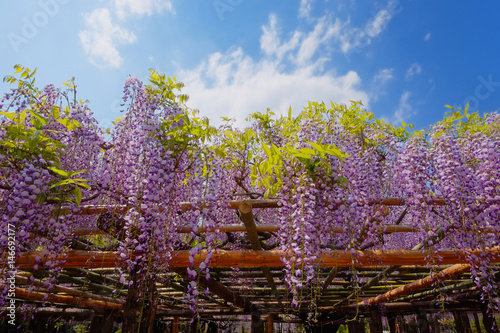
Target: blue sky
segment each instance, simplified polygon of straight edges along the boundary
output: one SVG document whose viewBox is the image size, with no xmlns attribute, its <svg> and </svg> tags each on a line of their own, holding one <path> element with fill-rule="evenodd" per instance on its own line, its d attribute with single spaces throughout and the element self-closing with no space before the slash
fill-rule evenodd
<svg viewBox="0 0 500 333">
<path fill-rule="evenodd" d="M 187 106 L 198 109 L 215 123 L 220 123 L 220 117 L 234 117 L 240 127 L 245 125 L 244 119 L 249 112 L 264 111 L 269 107 L 276 113 L 286 113 L 290 105 L 296 114 L 306 105 L 308 100 L 343 103 L 353 100 L 361 100 L 366 108 L 380 117 L 395 123 L 405 122 L 415 124 L 417 128 L 425 127 L 439 120 L 447 110 L 444 105 L 463 106 L 469 101 L 471 110 L 490 112 L 500 109 L 500 1 L 356 0 L 115 0 L 15 0 L 0 3 L 0 76 L 12 74 L 15 63 L 38 69 L 37 80 L 40 85 L 51 83 L 57 85 L 75 76 L 80 98 L 89 100 L 92 110 L 103 125 L 109 126 L 112 120 L 120 116 L 119 107 L 124 81 L 129 74 L 146 80 L 149 67 L 185 82 L 184 92 L 191 96 Z M 10 88 L 1 82 L 0 93 Z"/>
</svg>

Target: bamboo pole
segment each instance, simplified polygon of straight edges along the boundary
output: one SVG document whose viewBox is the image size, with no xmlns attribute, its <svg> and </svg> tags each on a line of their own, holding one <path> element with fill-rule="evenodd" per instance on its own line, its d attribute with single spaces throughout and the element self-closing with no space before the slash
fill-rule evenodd
<svg viewBox="0 0 500 333">
<path fill-rule="evenodd" d="M 251 303 L 248 298 L 243 297 L 237 293 L 228 288 L 221 283 L 218 282 L 213 279 L 207 280 L 204 276 L 198 275 L 198 284 L 203 288 L 207 288 L 214 294 L 220 297 L 226 301 L 232 303 L 236 307 L 242 308 L 245 311 L 249 312 L 253 307 Z M 180 269 L 176 271 L 184 278 L 188 280 L 188 275 L 186 269 Z"/>
<path fill-rule="evenodd" d="M 87 298 L 91 300 L 97 300 L 106 302 L 110 303 L 114 303 L 125 304 L 124 300 L 94 294 L 82 291 L 67 287 L 59 285 L 53 285 L 50 290 L 54 292 L 63 293 L 73 296 L 83 298 Z M 31 280 L 25 276 L 16 275 L 15 279 L 17 284 L 32 285 L 39 287 L 44 287 L 45 283 L 43 281 L 36 279 Z"/>
<path fill-rule="evenodd" d="M 15 292 L 16 298 L 24 299 L 32 301 L 39 301 L 57 303 L 67 304 L 90 308 L 97 308 L 109 310 L 121 310 L 123 307 L 123 305 L 117 302 L 111 302 L 100 300 L 96 300 L 79 297 L 75 296 L 65 295 L 56 295 L 49 293 L 47 293 L 32 291 L 31 292 L 27 289 L 16 287 Z"/>
<path fill-rule="evenodd" d="M 401 267 L 401 263 L 390 265 L 390 266 L 386 268 L 381 272 L 364 284 L 361 288 L 361 290 L 366 290 L 370 288 L 375 284 L 379 283 L 380 279 L 385 278 L 392 273 Z M 421 242 L 411 249 L 415 251 L 418 251 L 425 247 L 429 241 L 441 241 L 444 237 L 444 231 L 441 227 L 436 234 Z M 353 297 L 357 295 L 357 292 L 353 292 L 347 297 L 342 301 L 334 305 L 336 306 L 342 303 L 347 301 Z M 405 212 L 401 215 L 406 214 Z"/>
<path fill-rule="evenodd" d="M 438 281 L 450 279 L 467 271 L 471 269 L 469 264 L 456 264 L 441 271 L 440 273 L 432 274 L 422 279 L 413 282 L 404 286 L 396 288 L 381 295 L 374 297 L 368 299 L 359 303 L 359 305 L 374 305 L 392 300 L 414 291 L 431 286 Z"/>
<path fill-rule="evenodd" d="M 378 232 L 386 234 L 397 233 L 408 233 L 426 231 L 430 231 L 432 228 L 406 225 L 382 225 L 378 228 Z M 199 233 L 210 233 L 243 232 L 247 231 L 245 225 L 239 224 L 230 224 L 228 225 L 224 225 L 212 227 L 201 227 L 196 231 Z M 106 231 L 95 228 L 76 228 L 73 232 L 73 236 L 83 236 L 105 234 L 109 234 Z M 277 225 L 267 224 L 256 225 L 256 232 L 276 232 L 280 229 Z M 500 230 L 496 230 L 492 227 L 487 227 L 477 232 L 483 234 L 496 233 L 500 233 Z M 337 233 L 339 234 L 347 232 L 345 228 L 332 228 L 328 231 L 331 233 Z M 192 232 L 192 227 L 181 227 L 176 231 L 179 233 L 188 233 Z"/>
<path fill-rule="evenodd" d="M 136 207 L 121 205 L 82 205 L 77 209 L 72 211 L 73 214 L 82 215 L 88 215 L 109 213 L 123 214 Z M 281 199 L 269 199 L 265 200 L 231 200 L 221 205 L 226 205 L 227 208 L 236 210 L 242 202 L 250 202 L 254 208 L 278 208 L 282 206 Z M 375 200 L 371 200 L 367 202 L 359 202 L 363 205 L 367 204 L 371 206 L 375 205 L 396 206 L 402 206 L 407 204 L 403 198 L 383 198 Z M 210 206 L 205 203 L 182 202 L 179 206 L 179 211 L 182 212 L 206 208 L 210 208 Z M 435 199 L 425 201 L 426 204 L 431 205 L 446 205 L 446 200 L 444 199 L 437 198 Z M 55 215 L 68 215 L 71 211 L 69 207 L 63 207 L 54 212 Z M 335 208 L 336 207 L 344 203 L 334 204 Z"/>
<path fill-rule="evenodd" d="M 338 251 L 332 251 L 327 255 L 320 255 L 319 260 L 324 267 L 377 267 L 399 265 L 426 265 L 430 260 L 435 264 L 445 265 L 467 263 L 469 254 L 480 255 L 482 250 L 466 250 L 456 251 L 446 250 L 429 253 L 413 250 L 385 250 L 355 251 L 353 255 L 350 251 Z M 209 267 L 284 267 L 281 259 L 286 253 L 280 250 L 266 251 L 232 251 L 219 250 L 213 252 Z M 59 267 L 66 268 L 97 268 L 114 267 L 120 263 L 119 252 L 109 252 L 69 251 L 57 259 L 62 261 Z M 15 262 L 19 269 L 31 269 L 36 263 L 41 269 L 46 259 L 41 252 L 21 253 Z M 192 267 L 189 251 L 173 251 L 169 266 L 175 268 Z M 491 264 L 500 263 L 500 248 L 486 250 Z M 194 266 L 198 265 L 207 258 L 207 251 L 204 250 L 194 258 Z M 7 257 L 7 253 L 2 253 L 2 260 Z"/>
</svg>

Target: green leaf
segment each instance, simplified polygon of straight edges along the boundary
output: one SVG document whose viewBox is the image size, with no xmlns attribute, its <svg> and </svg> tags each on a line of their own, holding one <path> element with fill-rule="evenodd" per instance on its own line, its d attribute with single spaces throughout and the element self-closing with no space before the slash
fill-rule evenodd
<svg viewBox="0 0 500 333">
<path fill-rule="evenodd" d="M 47 169 L 48 169 L 59 175 L 63 177 L 69 177 L 69 174 L 65 171 L 55 167 L 47 167 Z"/>
<path fill-rule="evenodd" d="M 272 157 L 272 153 L 270 148 L 263 142 L 262 141 L 262 146 L 266 154 L 270 157 Z"/>
<path fill-rule="evenodd" d="M 87 190 L 90 190 L 91 188 L 92 187 L 88 185 L 88 184 L 80 182 L 81 183 L 76 183 L 76 185 Z M 76 178 L 75 181 L 78 181 Z M 81 180 L 84 181 L 88 181 L 86 180 Z"/>
<path fill-rule="evenodd" d="M 312 155 L 316 155 L 316 151 L 314 149 L 310 148 L 301 148 L 298 150 L 302 153 Z"/>
<path fill-rule="evenodd" d="M 73 177 L 75 175 L 88 171 L 87 169 L 82 169 L 84 170 L 79 170 L 72 172 L 68 174 L 68 177 Z"/>
<path fill-rule="evenodd" d="M 293 155 L 298 158 L 302 158 L 308 160 L 312 159 L 311 158 L 311 155 L 310 154 L 302 153 L 297 153 L 293 154 Z"/>
<path fill-rule="evenodd" d="M 24 69 L 23 67 L 19 65 L 15 65 L 14 68 L 16 69 L 14 73 L 15 74 L 19 73 L 20 72 Z"/>
<path fill-rule="evenodd" d="M 326 152 L 323 146 L 319 144 L 313 142 L 307 141 L 305 142 L 307 142 L 312 146 L 319 152 L 322 153 Z"/>
<path fill-rule="evenodd" d="M 53 114 L 54 119 L 58 119 L 60 116 L 60 108 L 57 106 L 55 106 L 52 111 L 52 116 Z"/>
<path fill-rule="evenodd" d="M 445 105 L 445 107 L 451 109 L 451 110 L 455 110 L 455 108 L 449 105 Z"/>
<path fill-rule="evenodd" d="M 50 187 L 51 188 L 53 188 L 68 184 L 75 184 L 75 182 L 74 180 L 69 178 L 70 179 L 65 179 L 57 182 Z"/>
<path fill-rule="evenodd" d="M 9 112 L 1 111 L 0 114 L 4 115 L 5 116 L 9 119 L 13 121 L 17 118 L 17 114 L 14 112 Z"/>
<path fill-rule="evenodd" d="M 32 110 L 30 110 L 30 112 L 41 124 L 46 125 L 48 122 L 48 120 L 35 112 Z"/>
<path fill-rule="evenodd" d="M 80 206 L 82 198 L 82 193 L 79 187 L 77 185 L 74 190 L 75 198 L 75 202 L 76 202 L 78 206 Z"/>
</svg>

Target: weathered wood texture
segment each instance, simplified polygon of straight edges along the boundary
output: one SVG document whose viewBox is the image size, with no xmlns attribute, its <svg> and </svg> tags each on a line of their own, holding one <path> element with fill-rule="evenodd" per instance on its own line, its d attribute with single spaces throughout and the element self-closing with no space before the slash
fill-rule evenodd
<svg viewBox="0 0 500 333">
<path fill-rule="evenodd" d="M 479 250 L 463 251 L 438 251 L 434 253 L 425 253 L 421 251 L 405 250 L 374 250 L 370 251 L 356 251 L 356 256 L 346 251 L 333 251 L 328 255 L 320 255 L 321 267 L 367 267 L 401 265 L 427 265 L 429 260 L 433 260 L 435 264 L 458 264 L 467 263 L 468 254 L 480 254 Z M 268 251 L 231 251 L 217 250 L 212 256 L 210 267 L 282 267 L 281 257 L 286 253 L 278 250 Z M 64 268 L 111 268 L 117 266 L 119 252 L 104 252 L 70 251 L 59 258 L 62 262 L 60 266 Z M 42 253 L 34 252 L 21 254 L 15 260 L 20 269 L 30 269 L 36 264 L 43 268 L 44 258 Z M 189 260 L 190 251 L 175 251 L 171 254 L 173 258 L 170 267 L 193 267 Z M 500 249 L 496 248 L 487 252 L 491 263 L 500 263 Z M 200 254 L 194 257 L 194 267 L 206 259 L 207 252 L 202 250 Z M 2 259 L 6 257 L 4 252 Z"/>
<path fill-rule="evenodd" d="M 436 274 L 432 274 L 422 279 L 415 281 L 404 286 L 399 287 L 387 292 L 384 294 L 371 298 L 360 303 L 360 305 L 364 304 L 368 304 L 372 305 L 390 301 L 391 300 L 398 298 L 409 293 L 432 285 L 438 281 L 450 279 L 467 271 L 471 269 L 469 264 L 457 264 L 447 268 Z"/>
<path fill-rule="evenodd" d="M 106 309 L 111 310 L 122 309 L 123 304 L 116 302 L 108 302 L 100 300 L 96 300 L 73 296 L 65 295 L 58 295 L 47 293 L 32 291 L 22 288 L 16 287 L 15 290 L 16 297 L 19 298 L 32 301 L 42 301 L 56 303 L 67 304 L 84 307 L 98 309 Z"/>
</svg>

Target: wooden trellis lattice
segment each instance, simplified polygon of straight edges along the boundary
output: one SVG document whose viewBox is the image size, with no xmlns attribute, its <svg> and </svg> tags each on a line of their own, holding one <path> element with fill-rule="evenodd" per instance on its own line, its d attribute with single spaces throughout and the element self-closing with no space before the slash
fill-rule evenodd
<svg viewBox="0 0 500 333">
<path fill-rule="evenodd" d="M 470 267 L 466 257 L 471 254 L 479 254 L 479 250 L 472 249 L 468 251 L 444 250 L 433 253 L 422 252 L 420 244 L 411 249 L 390 250 L 332 250 L 320 257 L 321 296 L 316 300 L 317 325 L 337 325 L 356 315 L 369 318 L 374 332 L 381 332 L 381 325 L 376 318 L 382 310 L 387 317 L 392 331 L 395 316 L 420 311 L 427 313 L 439 312 L 444 309 L 459 314 L 455 317 L 464 325 L 463 311 L 484 312 L 477 286 L 469 274 Z M 282 321 L 303 321 L 312 301 L 306 291 L 299 311 L 291 311 L 284 278 L 282 259 L 284 252 L 276 250 L 263 250 L 258 232 L 277 232 L 278 226 L 270 224 L 256 224 L 252 213 L 254 208 L 280 208 L 280 200 L 229 201 L 228 207 L 237 211 L 242 223 L 210 228 L 199 228 L 198 233 L 219 232 L 245 232 L 253 250 L 218 250 L 211 255 L 211 280 L 200 277 L 199 285 L 210 292 L 202 297 L 204 310 L 200 312 L 201 317 L 213 320 L 227 320 L 232 316 L 248 315 L 256 311 L 266 320 L 268 329 L 274 323 Z M 72 316 L 76 318 L 86 318 L 112 312 L 117 319 L 122 315 L 127 287 L 115 279 L 114 269 L 119 261 L 117 252 L 109 251 L 105 252 L 70 250 L 63 254 L 62 271 L 55 286 L 49 291 L 43 289 L 43 276 L 34 277 L 31 272 L 35 263 L 43 270 L 45 258 L 36 252 L 18 254 L 16 261 L 19 270 L 16 279 L 16 298 L 38 304 L 45 302 L 52 303 L 50 307 L 40 307 L 37 316 Z M 183 300 L 188 281 L 186 268 L 191 266 L 188 251 L 178 250 L 173 253 L 169 264 L 172 272 L 164 274 L 168 283 L 157 284 L 160 301 L 155 317 L 160 320 L 173 321 L 175 328 L 180 318 L 189 319 L 193 316 Z M 129 208 L 124 206 L 82 206 L 79 213 L 83 215 L 110 213 L 125 214 Z M 414 232 L 421 229 L 411 226 L 399 224 L 402 217 L 395 224 L 380 226 L 379 233 Z M 364 298 L 359 300 L 358 294 L 351 284 L 349 271 L 355 268 L 366 281 L 360 288 Z M 488 256 L 493 270 L 498 271 L 500 267 L 500 247 L 495 247 L 481 253 Z M 388 198 L 368 204 L 384 206 L 404 206 L 404 199 Z M 75 229 L 74 237 L 107 233 L 99 229 Z M 201 207 L 184 202 L 180 207 L 181 212 Z M 427 265 L 430 258 L 440 267 L 437 272 L 431 272 Z M 350 331 L 364 331 L 356 322 L 348 322 Z M 206 258 L 206 250 L 195 258 L 195 267 Z M 485 323 L 491 326 L 489 332 L 495 332 L 496 327 L 485 317 Z M 445 200 L 436 200 L 428 204 L 445 205 Z M 190 228 L 179 228 L 178 233 L 192 232 Z M 495 276 L 495 284 L 500 287 L 500 273 Z M 496 232 L 491 228 L 485 228 L 482 232 L 489 233 Z M 343 233 L 343 229 L 332 229 L 331 233 Z M 248 278 L 252 280 L 253 289 L 246 285 Z M 38 287 L 37 291 L 28 290 L 31 285 Z M 241 268 L 237 274 L 231 270 L 235 267 Z M 372 306 L 376 304 L 384 304 L 382 308 Z M 57 214 L 67 214 L 64 209 Z M 353 251 L 357 254 L 353 262 Z M 284 314 L 292 314 L 294 318 Z"/>
</svg>

